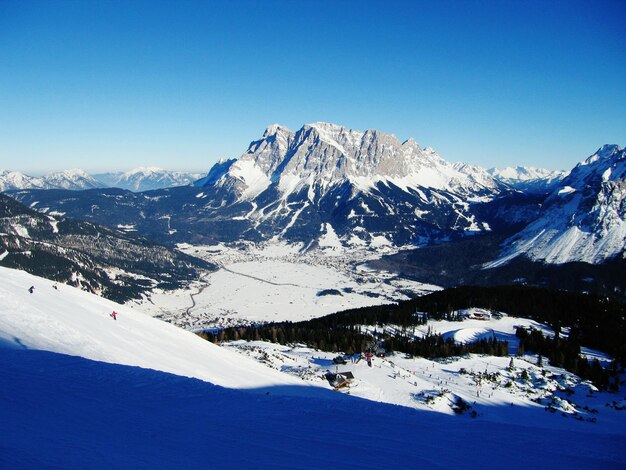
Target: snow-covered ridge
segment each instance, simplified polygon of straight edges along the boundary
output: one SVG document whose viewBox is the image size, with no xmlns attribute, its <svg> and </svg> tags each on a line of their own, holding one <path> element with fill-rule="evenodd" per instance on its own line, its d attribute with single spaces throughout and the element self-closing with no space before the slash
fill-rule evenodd
<svg viewBox="0 0 626 470">
<path fill-rule="evenodd" d="M 41 177 L 34 177 L 15 171 L 0 170 L 0 191 L 31 189 L 58 189 L 79 190 L 110 187 L 117 187 L 134 191 L 141 191 L 188 185 L 202 177 L 201 173 L 190 173 L 166 170 L 156 167 L 139 167 L 126 172 L 103 173 L 91 176 L 82 169 L 72 169 L 49 173 Z"/>
<path fill-rule="evenodd" d="M 516 166 L 517 167 L 491 168 L 487 170 L 489 174 L 503 181 L 524 181 L 544 179 L 548 179 L 563 178 L 567 173 L 567 172 L 559 170 L 554 171 L 545 169 L 532 167 Z"/>
<path fill-rule="evenodd" d="M 291 386 L 292 393 L 298 394 L 298 386 L 302 386 L 302 394 L 312 393 L 311 388 L 299 380 L 270 369 L 210 343 L 193 334 L 129 308 L 66 285 L 57 285 L 51 281 L 33 276 L 24 272 L 0 267 L 0 347 L 36 349 L 78 356 L 100 361 L 148 368 L 199 379 L 219 385 L 235 388 L 254 389 L 273 386 Z M 118 313 L 116 321 L 109 315 L 114 311 Z M 32 295 L 28 290 L 30 286 L 35 286 Z"/>
<path fill-rule="evenodd" d="M 14 171 L 0 170 L 0 191 L 4 191 L 18 189 L 42 189 L 46 187 L 46 183 L 42 178 L 32 177 L 19 172 Z"/>
<path fill-rule="evenodd" d="M 487 173 L 503 184 L 516 189 L 526 192 L 535 193 L 546 193 L 557 185 L 568 175 L 568 171 L 556 170 L 556 171 L 533 167 L 515 166 L 517 167 L 495 168 L 486 169 Z"/>
<path fill-rule="evenodd" d="M 101 183 L 81 169 L 72 169 L 64 171 L 51 173 L 44 176 L 43 178 L 47 185 L 53 188 L 76 190 L 85 189 L 91 189 L 101 187 Z"/>
<path fill-rule="evenodd" d="M 561 182 L 544 202 L 542 216 L 537 219 L 508 241 L 501 257 L 488 266 L 500 266 L 520 255 L 526 255 L 532 259 L 558 264 L 575 261 L 582 261 L 590 263 L 600 263 L 613 257 L 625 257 L 626 237 L 626 207 L 623 202 L 626 197 L 626 151 L 615 145 L 605 145 L 584 161 L 580 163 Z"/>
<path fill-rule="evenodd" d="M 497 182 L 482 169 L 476 175 L 467 171 L 461 171 L 454 165 L 447 162 L 430 148 L 423 149 L 412 139 L 401 142 L 392 134 L 386 134 L 376 130 L 358 131 L 331 123 L 318 122 L 305 125 L 296 132 L 275 124 L 268 127 L 260 140 L 252 142 L 246 152 L 214 183 L 218 186 L 227 185 L 229 181 L 235 181 L 241 196 L 252 200 L 276 181 L 284 197 L 305 187 L 315 187 L 317 192 L 325 192 L 331 187 L 348 182 L 361 190 L 366 191 L 381 182 L 405 188 L 418 186 L 467 193 L 483 190 L 497 190 Z"/>
<path fill-rule="evenodd" d="M 185 186 L 190 184 L 202 177 L 202 174 L 173 171 L 165 170 L 158 167 L 151 166 L 149 167 L 140 167 L 132 169 L 126 172 L 107 173 L 94 175 L 97 180 L 101 182 L 101 186 L 112 187 L 116 187 L 137 192 L 171 187 L 176 186 Z"/>
</svg>

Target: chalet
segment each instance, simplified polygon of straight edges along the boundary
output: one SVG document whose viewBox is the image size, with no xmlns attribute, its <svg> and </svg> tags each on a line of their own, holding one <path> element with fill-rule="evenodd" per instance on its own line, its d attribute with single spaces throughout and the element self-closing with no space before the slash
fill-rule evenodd
<svg viewBox="0 0 626 470">
<path fill-rule="evenodd" d="M 465 318 L 470 319 L 488 321 L 492 319 L 492 315 L 490 311 L 479 309 L 471 309 L 473 310 L 466 311 L 462 314 Z"/>
<path fill-rule="evenodd" d="M 353 373 L 349 371 L 337 373 L 333 373 L 328 370 L 324 376 L 324 377 L 334 389 L 339 389 L 350 385 L 350 383 L 354 378 Z"/>
</svg>

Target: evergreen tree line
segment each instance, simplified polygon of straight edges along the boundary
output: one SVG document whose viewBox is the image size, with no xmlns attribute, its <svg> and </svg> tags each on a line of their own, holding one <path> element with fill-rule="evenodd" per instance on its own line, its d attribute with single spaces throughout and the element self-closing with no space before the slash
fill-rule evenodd
<svg viewBox="0 0 626 470">
<path fill-rule="evenodd" d="M 570 327 L 570 336 L 575 337 L 580 344 L 606 352 L 614 357 L 622 364 L 626 364 L 626 306 L 613 299 L 563 291 L 522 286 L 478 287 L 464 286 L 444 290 L 396 304 L 357 308 L 310 320 L 304 323 L 316 329 L 323 327 L 330 329 L 352 325 L 397 325 L 403 327 L 415 326 L 423 322 L 423 318 L 415 312 L 425 312 L 429 319 L 461 320 L 455 311 L 473 307 L 502 312 L 512 316 L 528 318 L 547 324 L 559 334 L 563 327 Z"/>
<path fill-rule="evenodd" d="M 577 338 L 571 335 L 564 339 L 556 335 L 552 338 L 543 335 L 541 331 L 534 329 L 517 328 L 516 335 L 520 342 L 518 354 L 531 351 L 540 355 L 539 361 L 543 361 L 542 356 L 548 359 L 551 365 L 565 369 L 577 375 L 581 378 L 592 381 L 598 388 L 618 391 L 618 379 L 615 361 L 610 371 L 603 368 L 597 358 L 590 363 L 586 358 L 580 356 L 580 344 Z M 614 377 L 612 382 L 610 376 Z"/>
<path fill-rule="evenodd" d="M 386 350 L 391 351 L 398 351 L 412 355 L 431 359 L 443 357 L 460 356 L 469 353 L 493 355 L 494 356 L 508 356 L 508 343 L 505 341 L 500 341 L 495 338 L 487 339 L 483 339 L 473 342 L 465 344 L 456 343 L 452 338 L 445 338 L 441 335 L 437 334 L 432 334 L 420 339 L 412 339 L 405 336 L 395 336 L 384 335 L 383 337 Z"/>
<path fill-rule="evenodd" d="M 332 329 L 327 329 L 322 326 L 312 327 L 302 326 L 306 322 L 294 323 L 286 322 L 277 324 L 265 325 L 254 327 L 226 328 L 216 333 L 206 332 L 198 334 L 209 341 L 216 342 L 240 340 L 255 341 L 262 340 L 282 344 L 302 343 L 314 348 L 331 352 L 340 352 L 351 355 L 357 353 L 376 352 L 375 346 L 381 339 L 387 352 L 400 352 L 415 356 L 430 358 L 457 356 L 471 353 L 504 356 L 508 355 L 508 343 L 494 338 L 481 340 L 466 344 L 458 344 L 451 338 L 446 339 L 440 334 L 429 334 L 423 338 L 416 338 L 406 335 L 379 334 L 375 336 L 361 332 L 358 327 L 351 325 L 339 326 Z"/>
</svg>

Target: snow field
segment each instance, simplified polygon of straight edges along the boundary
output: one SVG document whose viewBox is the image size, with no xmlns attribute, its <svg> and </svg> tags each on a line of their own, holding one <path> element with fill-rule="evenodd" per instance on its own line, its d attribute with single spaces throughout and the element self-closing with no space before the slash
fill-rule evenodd
<svg viewBox="0 0 626 470">
<path fill-rule="evenodd" d="M 564 370 L 545 365 L 541 367 L 535 366 L 536 356 L 513 357 L 513 368 L 509 368 L 511 357 L 498 357 L 482 355 L 470 355 L 442 360 L 431 360 L 415 357 L 411 358 L 399 353 L 384 358 L 374 357 L 370 368 L 364 359 L 357 362 L 347 358 L 347 364 L 335 364 L 333 360 L 338 354 L 316 350 L 300 345 L 282 345 L 258 341 L 241 341 L 224 343 L 224 347 L 244 354 L 264 364 L 328 389 L 333 388 L 323 376 L 328 371 L 332 373 L 352 372 L 355 377 L 348 386 L 335 392 L 369 400 L 453 416 L 456 399 L 460 398 L 470 406 L 465 415 L 476 413 L 477 419 L 501 423 L 520 424 L 523 415 L 525 425 L 543 428 L 559 428 L 568 429 L 574 426 L 582 432 L 614 432 L 626 435 L 622 413 L 606 405 L 616 399 L 615 395 L 598 391 L 593 385 Z"/>
<path fill-rule="evenodd" d="M 0 403 L 11 405 L 0 407 L 0 433 L 3 437 L 0 468 L 185 468 L 189 467 L 285 469 L 326 468 L 331 460 L 342 459 L 342 468 L 367 469 L 396 468 L 477 468 L 484 465 L 486 459 L 508 467 L 529 466 L 536 468 L 624 468 L 624 432 L 599 432 L 589 423 L 574 423 L 580 426 L 542 428 L 541 423 L 531 423 L 533 409 L 518 407 L 501 407 L 512 416 L 513 423 L 501 423 L 393 406 L 335 395 L 339 399 L 331 400 L 309 397 L 285 396 L 272 389 L 270 394 L 250 394 L 151 370 L 103 363 L 40 351 L 4 350 L 0 355 Z"/>
<path fill-rule="evenodd" d="M 228 387 L 250 389 L 282 385 L 297 386 L 292 389 L 304 394 L 317 393 L 314 387 L 306 386 L 301 380 L 270 370 L 237 354 L 211 344 L 194 334 L 148 316 L 140 312 L 66 285 L 59 285 L 54 289 L 55 283 L 15 270 L 0 267 L 0 345 L 11 348 L 37 349 L 78 356 L 105 362 L 137 366 L 195 378 Z M 117 321 L 110 316 L 112 311 L 118 312 Z M 31 295 L 27 290 L 31 285 L 36 288 Z"/>
<path fill-rule="evenodd" d="M 424 293 L 438 287 L 398 278 L 388 273 L 374 271 L 353 264 L 348 253 L 340 257 L 334 253 L 328 255 L 325 251 L 302 255 L 297 250 L 302 247 L 273 242 L 261 247 L 249 246 L 241 250 L 220 245 L 209 247 L 179 246 L 184 252 L 219 263 L 222 267 L 216 272 L 210 273 L 199 282 L 192 284 L 189 289 L 155 292 L 149 299 L 131 304 L 157 317 L 164 319 L 189 330 L 200 330 L 212 327 L 221 327 L 264 322 L 305 320 L 347 309 L 393 302 L 407 299 L 405 292 Z"/>
</svg>

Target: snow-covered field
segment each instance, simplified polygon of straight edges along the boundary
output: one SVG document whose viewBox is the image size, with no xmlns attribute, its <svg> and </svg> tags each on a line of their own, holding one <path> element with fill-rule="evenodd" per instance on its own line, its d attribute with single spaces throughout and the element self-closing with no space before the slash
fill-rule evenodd
<svg viewBox="0 0 626 470">
<path fill-rule="evenodd" d="M 459 322 L 445 321 L 431 321 L 416 328 L 414 333 L 418 338 L 429 331 L 453 338 L 459 343 L 494 337 L 509 342 L 510 357 L 499 357 L 483 355 L 472 355 L 435 361 L 422 358 L 409 357 L 401 353 L 372 358 L 372 366 L 358 356 L 346 357 L 346 364 L 336 364 L 332 361 L 338 354 L 314 350 L 303 345 L 282 345 L 259 341 L 239 341 L 224 343 L 225 348 L 239 351 L 260 362 L 318 385 L 333 389 L 329 381 L 323 378 L 326 372 L 336 373 L 351 372 L 354 376 L 349 385 L 339 391 L 357 397 L 424 410 L 430 410 L 452 414 L 459 398 L 472 407 L 466 413 L 506 420 L 509 413 L 499 414 L 503 407 L 512 405 L 531 408 L 538 412 L 538 419 L 569 419 L 597 424 L 601 420 L 608 428 L 626 430 L 623 414 L 606 405 L 617 399 L 615 394 L 600 392 L 590 383 L 562 369 L 543 364 L 537 366 L 538 358 L 534 355 L 514 356 L 519 344 L 514 334 L 516 326 L 537 328 L 547 335 L 554 334 L 549 327 L 531 320 L 505 316 L 488 320 L 467 319 Z M 596 350 L 595 355 L 606 364 L 612 359 Z M 469 309 L 461 313 L 472 314 L 486 313 L 480 309 Z"/>
<path fill-rule="evenodd" d="M 594 392 L 592 386 L 561 370 L 532 364 L 532 358 L 516 359 L 509 369 L 509 358 L 473 356 L 440 362 L 398 356 L 374 359 L 371 368 L 363 361 L 334 367 L 331 355 L 299 346 L 289 347 L 257 342 L 239 342 L 220 348 L 172 325 L 85 292 L 13 270 L 0 268 L 0 442 L 0 468 L 178 468 L 192 466 L 231 468 L 321 468 L 340 459 L 344 468 L 478 467 L 489 461 L 515 467 L 523 465 L 541 468 L 623 468 L 626 463 L 626 428 L 622 408 L 624 396 Z M 352 371 L 355 378 L 346 393 L 332 391 L 320 375 L 326 371 Z M 494 321 L 487 326 L 502 335 L 510 330 Z M 453 413 L 460 400 L 471 408 L 461 414 Z M 115 309 L 117 321 L 108 315 Z"/>
<path fill-rule="evenodd" d="M 386 272 L 372 271 L 359 264 L 367 259 L 367 254 L 361 252 L 336 256 L 323 250 L 306 253 L 299 253 L 299 247 L 275 242 L 260 246 L 249 244 L 235 248 L 222 245 L 202 247 L 185 245 L 181 247 L 186 253 L 220 264 L 219 270 L 190 285 L 188 289 L 173 291 L 156 291 L 148 299 L 131 303 L 152 315 L 191 330 L 274 321 L 293 321 L 304 320 L 352 308 L 393 302 L 438 289 L 437 287 L 406 280 Z"/>
</svg>

